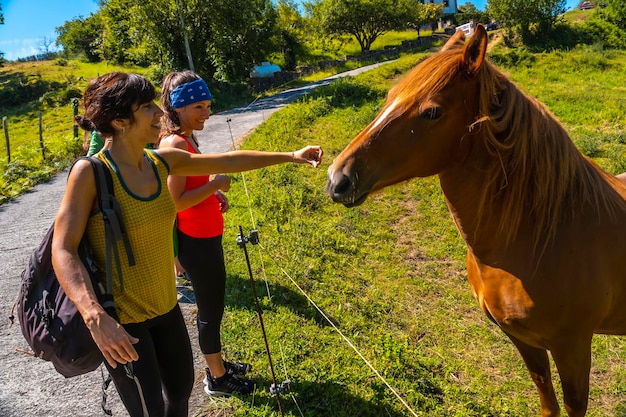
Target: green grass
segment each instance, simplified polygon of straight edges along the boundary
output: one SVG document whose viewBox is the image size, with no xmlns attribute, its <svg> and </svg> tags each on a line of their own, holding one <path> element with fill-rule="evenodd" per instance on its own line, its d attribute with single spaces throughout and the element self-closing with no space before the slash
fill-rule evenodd
<svg viewBox="0 0 626 417">
<path fill-rule="evenodd" d="M 206 415 L 279 416 L 276 399 L 267 392 L 271 377 L 242 250 L 234 242 L 240 224 L 246 234 L 254 225 L 260 232 L 261 245 L 248 246 L 277 378 L 292 380 L 292 395 L 281 396 L 285 416 L 407 416 L 412 414 L 308 300 L 315 303 L 418 416 L 537 416 L 538 396 L 519 355 L 507 338 L 483 315 L 471 294 L 464 270 L 465 247 L 449 215 L 436 178 L 415 180 L 381 191 L 363 205 L 349 210 L 330 202 L 324 191 L 326 170 L 335 155 L 375 116 L 389 87 L 424 55 L 412 55 L 351 80 L 342 80 L 275 114 L 243 144 L 247 149 L 288 150 L 315 143 L 325 147 L 325 161 L 318 170 L 292 165 L 278 166 L 244 174 L 249 197 L 245 196 L 243 176 L 234 175 L 224 241 L 228 272 L 227 309 L 223 330 L 224 350 L 229 357 L 253 362 L 260 390 L 252 397 L 207 401 Z M 548 104 L 577 141 L 595 137 L 594 160 L 610 169 L 614 155 L 624 154 L 623 132 L 626 109 L 618 96 L 626 78 L 623 70 L 626 54 L 583 50 L 537 56 L 534 65 L 504 68 L 521 87 Z M 626 367 L 623 360 L 624 339 L 599 335 L 594 339 L 589 416 L 626 416 Z M 596 107 L 603 100 L 610 103 Z"/>
</svg>

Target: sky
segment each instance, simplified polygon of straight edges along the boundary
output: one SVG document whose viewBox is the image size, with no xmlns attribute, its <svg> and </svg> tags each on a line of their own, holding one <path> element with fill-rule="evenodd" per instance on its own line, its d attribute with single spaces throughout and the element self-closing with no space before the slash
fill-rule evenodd
<svg viewBox="0 0 626 417">
<path fill-rule="evenodd" d="M 98 10 L 98 0 L 0 0 L 1 12 L 4 16 L 4 24 L 0 26 L 0 52 L 4 52 L 4 59 L 13 60 L 41 53 L 42 42 L 44 38 L 55 40 L 57 36 L 55 29 L 63 24 L 80 16 L 87 17 Z M 484 10 L 486 0 L 457 0 L 459 5 L 470 1 L 480 10 Z M 579 0 L 567 0 L 567 9 L 575 7 L 579 4 Z M 50 51 L 56 50 L 53 43 L 50 47 Z"/>
<path fill-rule="evenodd" d="M 97 0 L 0 0 L 0 4 L 4 18 L 4 24 L 0 26 L 0 51 L 4 53 L 4 59 L 12 60 L 41 53 L 41 48 L 43 38 L 56 40 L 57 34 L 55 29 L 68 21 L 80 16 L 87 17 L 99 8 Z M 54 43 L 49 50 L 56 50 Z"/>
</svg>

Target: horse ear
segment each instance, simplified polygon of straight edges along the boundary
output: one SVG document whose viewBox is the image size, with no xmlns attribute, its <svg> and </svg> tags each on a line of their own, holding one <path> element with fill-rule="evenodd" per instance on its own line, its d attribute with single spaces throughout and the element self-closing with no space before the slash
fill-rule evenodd
<svg viewBox="0 0 626 417">
<path fill-rule="evenodd" d="M 465 43 L 465 36 L 463 31 L 461 30 L 457 30 L 449 39 L 446 43 L 442 48 L 442 51 L 448 50 L 457 47 L 463 46 Z"/>
<path fill-rule="evenodd" d="M 467 70 L 468 74 L 473 75 L 479 70 L 484 60 L 486 52 L 488 40 L 488 36 L 484 26 L 479 24 L 476 28 L 474 33 L 465 47 L 464 52 L 464 63 Z"/>
</svg>

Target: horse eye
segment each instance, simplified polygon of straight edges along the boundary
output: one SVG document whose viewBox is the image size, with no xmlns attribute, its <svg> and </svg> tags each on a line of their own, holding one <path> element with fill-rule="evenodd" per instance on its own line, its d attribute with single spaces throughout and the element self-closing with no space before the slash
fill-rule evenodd
<svg viewBox="0 0 626 417">
<path fill-rule="evenodd" d="M 440 107 L 432 107 L 422 112 L 421 117 L 426 119 L 429 120 L 435 120 L 441 117 L 442 113 L 442 111 Z"/>
</svg>

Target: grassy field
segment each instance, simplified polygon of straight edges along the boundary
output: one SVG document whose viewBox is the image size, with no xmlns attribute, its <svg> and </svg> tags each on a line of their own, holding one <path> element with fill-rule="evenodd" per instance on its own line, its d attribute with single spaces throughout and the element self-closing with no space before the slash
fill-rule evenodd
<svg viewBox="0 0 626 417">
<path fill-rule="evenodd" d="M 259 230 L 261 243 L 249 249 L 277 379 L 291 379 L 292 394 L 281 397 L 285 416 L 537 416 L 539 411 L 538 396 L 519 355 L 505 336 L 483 315 L 470 292 L 464 269 L 465 247 L 454 226 L 435 178 L 415 180 L 384 190 L 359 207 L 349 210 L 330 202 L 324 191 L 326 169 L 336 154 L 375 116 L 388 88 L 424 55 L 412 55 L 349 81 L 340 81 L 275 114 L 245 142 L 246 149 L 295 149 L 308 143 L 322 144 L 327 155 L 324 163 L 316 172 L 301 166 L 278 166 L 235 177 L 229 196 L 232 207 L 226 217 L 225 247 L 229 274 L 223 340 L 227 356 L 252 362 L 260 387 L 254 397 L 207 401 L 206 416 L 279 416 L 276 399 L 267 392 L 272 380 L 243 252 L 234 241 L 240 224 L 246 234 L 254 227 Z M 581 149 L 609 171 L 624 171 L 626 105 L 623 99 L 626 53 L 581 48 L 570 52 L 527 56 L 494 48 L 493 59 L 524 90 L 544 101 L 563 123 Z M 623 338 L 599 336 L 594 339 L 589 416 L 626 416 L 626 367 L 621 354 L 626 348 Z"/>
</svg>

